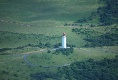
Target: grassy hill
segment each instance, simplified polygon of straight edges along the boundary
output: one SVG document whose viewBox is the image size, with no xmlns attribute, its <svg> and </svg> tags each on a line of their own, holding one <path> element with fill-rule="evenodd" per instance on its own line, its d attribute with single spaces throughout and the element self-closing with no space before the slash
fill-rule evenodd
<svg viewBox="0 0 118 80">
<path fill-rule="evenodd" d="M 102 59 L 107 58 L 111 59 L 115 57 L 118 53 L 118 49 L 117 51 L 118 45 L 118 37 L 117 39 L 118 33 L 118 27 L 117 23 L 109 26 L 100 26 L 98 25 L 99 21 L 99 17 L 97 13 L 96 15 L 97 10 L 100 6 L 104 6 L 104 4 L 103 3 L 99 3 L 98 0 L 18 0 L 0 0 L 0 80 L 37 80 L 37 72 L 38 73 L 42 73 L 42 72 L 54 74 L 58 72 L 58 67 L 70 66 L 71 64 L 72 63 L 80 61 L 84 61 L 90 59 L 90 58 L 98 61 Z M 68 46 L 74 46 L 74 52 L 67 56 L 62 54 L 63 53 L 54 54 L 54 46 L 59 47 L 61 43 L 61 37 L 63 32 L 65 32 L 67 36 L 67 42 Z M 45 80 L 55 80 L 52 78 L 45 78 Z M 40 77 L 45 77 L 45 76 L 41 74 L 42 76 L 39 75 L 38 80 L 39 78 Z M 64 76 L 63 74 L 62 79 Z"/>
<path fill-rule="evenodd" d="M 66 0 L 46 0 L 48 1 L 42 0 L 24 0 L 26 1 L 22 0 L 19 1 L 15 0 L 1 0 L 0 3 L 0 17 L 1 19 L 17 21 L 24 22 L 31 22 L 39 24 L 38 26 L 43 26 L 43 24 L 48 23 L 47 25 L 52 24 L 53 24 L 52 26 L 56 25 L 60 23 L 62 24 L 66 22 L 71 22 L 75 21 L 79 19 L 82 19 L 84 17 L 88 17 L 91 13 L 96 11 L 96 10 L 100 5 L 97 1 L 93 0 L 81 0 L 83 1 L 77 0 L 72 0 L 74 1 Z"/>
<path fill-rule="evenodd" d="M 45 36 L 54 37 L 54 36 L 61 37 L 62 33 L 65 32 L 70 36 L 66 37 L 68 38 L 68 43 L 73 45 L 76 44 L 76 46 L 83 46 L 86 44 L 83 42 L 83 38 L 82 40 L 81 35 L 77 37 L 77 35 L 71 32 L 71 30 L 72 28 L 68 26 L 64 26 L 65 23 L 71 24 L 77 20 L 80 19 L 86 18 L 92 14 L 90 13 L 96 12 L 97 8 L 102 4 L 98 4 L 98 2 L 94 0 L 85 0 L 81 1 L 75 0 L 72 1 L 68 0 L 46 0 L 48 1 L 42 0 L 19 0 L 21 1 L 13 0 L 1 0 L 0 3 L 0 31 L 9 31 L 10 32 L 16 33 L 20 33 L 22 35 L 21 33 L 28 34 L 44 34 Z M 11 33 L 11 35 L 7 36 L 7 33 L 5 32 L 5 33 L 1 38 L 1 48 L 14 47 L 23 46 L 29 44 L 36 44 L 41 42 L 42 41 L 38 38 L 34 40 L 35 39 L 27 40 L 30 38 L 26 37 L 26 41 L 22 36 L 20 41 L 17 34 L 13 34 Z M 49 42 L 53 45 L 56 43 L 60 43 L 62 41 L 58 39 L 59 40 L 48 40 L 45 42 Z M 5 36 L 12 38 L 9 41 L 7 37 Z M 35 38 L 33 37 L 31 36 L 31 38 Z M 15 37 L 10 37 L 13 36 Z M 53 41 L 54 43 L 52 43 Z M 16 42 L 17 41 L 19 42 Z"/>
</svg>

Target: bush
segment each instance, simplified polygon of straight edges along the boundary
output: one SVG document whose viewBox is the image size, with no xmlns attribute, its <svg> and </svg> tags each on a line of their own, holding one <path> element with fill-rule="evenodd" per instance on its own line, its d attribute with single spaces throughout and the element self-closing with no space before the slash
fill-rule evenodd
<svg viewBox="0 0 118 80">
<path fill-rule="evenodd" d="M 58 49 L 57 49 L 55 53 L 62 53 L 63 55 L 67 55 L 68 56 L 71 52 L 72 54 L 74 50 L 71 46 L 70 48 L 62 49 L 64 48 Z"/>
</svg>

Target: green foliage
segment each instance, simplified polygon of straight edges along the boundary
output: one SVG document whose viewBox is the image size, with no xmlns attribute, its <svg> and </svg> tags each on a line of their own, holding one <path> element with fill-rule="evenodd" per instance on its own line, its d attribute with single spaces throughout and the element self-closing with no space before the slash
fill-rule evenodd
<svg viewBox="0 0 118 80">
<path fill-rule="evenodd" d="M 94 25 L 93 24 L 94 22 L 91 23 L 89 22 L 95 19 L 97 20 L 98 16 L 95 10 L 94 12 L 90 12 L 92 13 L 87 17 L 83 17 L 83 18 L 76 21 L 74 23 L 80 23 L 82 24 L 80 25 L 78 26 L 80 26 L 83 24 L 88 23 L 90 23 L 90 24 L 94 26 L 90 26 L 91 27 L 96 26 Z M 76 26 L 77 24 L 74 25 Z M 97 24 L 96 22 L 95 24 Z"/>
<path fill-rule="evenodd" d="M 118 42 L 117 39 L 118 41 L 118 34 L 110 33 L 105 33 L 105 34 L 98 36 L 85 38 L 85 40 L 91 43 L 92 44 L 87 44 L 84 46 L 88 47 L 92 46 L 93 47 L 100 46 L 98 47 L 103 46 L 115 46 L 113 45 L 117 46 Z"/>
<path fill-rule="evenodd" d="M 83 46 L 86 47 L 93 47 L 100 46 L 98 47 L 105 46 L 115 46 L 113 45 L 117 46 L 118 40 L 117 42 L 118 38 L 117 36 L 118 36 L 117 32 L 117 28 L 112 28 L 108 31 L 110 32 L 102 33 L 101 33 L 91 29 L 82 28 L 78 29 L 79 28 L 73 28 L 72 31 L 73 32 L 77 34 L 78 35 L 86 35 L 84 38 L 85 42 L 86 41 L 88 42 Z"/>
<path fill-rule="evenodd" d="M 118 76 L 118 66 L 117 68 L 118 64 L 118 56 L 117 56 L 113 59 L 108 59 L 104 58 L 103 60 L 97 61 L 96 61 L 92 59 L 86 60 L 88 61 L 75 62 L 71 64 L 68 66 L 58 67 L 58 68 L 57 71 L 58 69 L 57 73 L 47 72 L 38 72 L 30 74 L 31 78 L 37 80 L 42 79 L 40 80 L 49 79 L 64 80 L 117 80 Z"/>
<path fill-rule="evenodd" d="M 117 0 L 100 0 L 100 1 L 105 3 L 105 6 L 97 8 L 99 9 L 97 10 L 100 17 L 100 21 L 102 24 L 103 25 L 110 25 L 118 22 L 118 14 L 117 16 L 118 12 L 117 8 L 118 10 L 118 5 Z"/>
<path fill-rule="evenodd" d="M 61 47 L 61 43 L 56 43 L 54 46 L 54 48 L 59 48 L 60 45 Z"/>
<path fill-rule="evenodd" d="M 53 39 L 58 39 L 61 37 L 55 36 L 50 37 L 52 36 L 46 36 L 43 34 L 29 34 L 17 33 L 2 31 L 0 31 L 0 36 L 1 34 L 0 41 L 1 39 L 0 43 L 5 45 L 6 44 L 4 43 L 9 43 L 7 44 L 6 45 L 10 44 L 9 45 L 15 46 L 13 44 L 17 45 L 18 46 L 13 47 L 18 49 L 30 46 L 33 47 L 41 47 L 39 48 L 49 47 L 47 48 L 53 47 L 53 44 L 51 44 L 51 41 L 53 41 Z"/>
<path fill-rule="evenodd" d="M 58 74 L 62 77 L 60 78 L 64 77 L 65 79 L 74 80 L 117 80 L 118 76 L 118 66 L 117 68 L 118 64 L 118 56 L 117 56 L 113 59 L 106 59 L 98 61 L 94 61 L 93 59 L 86 60 L 88 61 L 76 62 L 73 63 L 69 66 L 63 67 L 58 69 Z M 66 76 L 63 76 L 64 75 Z"/>
<path fill-rule="evenodd" d="M 11 48 L 2 48 L 1 50 L 0 48 L 0 52 L 5 52 L 3 51 L 11 50 Z"/>
<path fill-rule="evenodd" d="M 51 51 L 49 50 L 46 52 L 51 53 Z"/>
<path fill-rule="evenodd" d="M 99 34 L 99 33 L 91 29 L 82 28 L 78 29 L 79 28 L 74 28 L 73 27 L 72 32 L 74 32 L 79 35 L 79 34 L 82 35 L 92 36 L 93 35 Z"/>
<path fill-rule="evenodd" d="M 63 45 L 60 43 L 56 43 L 54 46 L 54 48 L 58 48 Z M 67 46 L 72 47 L 77 47 L 75 45 L 67 44 Z"/>
<path fill-rule="evenodd" d="M 69 47 L 71 48 L 62 49 L 64 48 L 60 49 L 62 48 L 58 49 L 55 49 L 57 50 L 53 53 L 55 54 L 56 52 L 56 54 L 61 53 L 64 55 L 68 55 L 67 56 L 71 53 L 73 53 L 74 49 L 75 48 Z"/>
<path fill-rule="evenodd" d="M 57 74 L 49 72 L 48 73 L 42 72 L 33 74 L 30 75 L 32 79 L 39 80 L 44 80 L 48 78 L 52 79 L 59 80 L 59 76 Z"/>
<path fill-rule="evenodd" d="M 95 73 L 100 76 L 104 77 L 109 80 L 110 79 L 105 76 L 111 76 L 110 71 L 114 74 L 114 76 L 112 76 L 112 80 L 115 80 L 115 76 L 116 76 L 118 72 L 116 68 L 117 66 L 115 62 L 114 64 L 115 59 L 109 63 L 114 63 L 113 65 L 108 65 L 110 64 L 105 62 L 101 63 L 102 62 L 98 63 L 93 60 L 89 60 L 88 62 L 74 63 L 69 66 L 69 65 L 62 67 L 64 64 L 69 63 L 76 61 L 85 60 L 89 58 L 96 59 L 96 58 L 100 60 L 101 59 L 105 57 L 112 58 L 116 55 L 115 53 L 111 53 L 112 50 L 106 50 L 108 52 L 104 52 L 104 50 L 105 49 L 91 48 L 81 48 L 83 46 L 88 42 L 92 44 L 90 41 L 84 40 L 82 39 L 91 39 L 95 42 L 93 38 L 97 39 L 95 41 L 100 40 L 95 38 L 99 36 L 99 34 L 96 28 L 96 32 L 92 29 L 78 29 L 72 32 L 70 31 L 73 27 L 78 28 L 80 25 L 84 25 L 84 23 L 89 24 L 88 21 L 94 18 L 96 19 L 96 14 L 91 13 L 96 11 L 100 4 L 97 3 L 98 0 L 0 0 L 0 33 L 0 54 L 3 52 L 13 53 L 9 55 L 3 54 L 5 55 L 0 55 L 0 78 L 2 80 L 30 80 L 30 78 L 38 80 L 41 79 L 41 80 L 45 79 L 58 80 L 65 80 L 67 79 L 72 80 L 80 78 L 78 79 L 86 80 L 85 78 L 90 79 L 88 80 L 96 79 L 98 78 L 93 78 L 90 76 L 96 76 Z M 80 48 L 75 48 L 74 53 L 73 50 L 65 50 L 59 51 L 59 53 L 56 52 L 57 55 L 52 54 L 54 50 L 50 50 L 46 51 L 49 53 L 42 53 L 43 50 L 40 52 L 35 53 L 31 48 L 36 47 L 40 50 L 40 48 L 53 48 L 53 44 L 56 48 L 60 46 L 61 46 L 60 33 L 65 32 L 65 30 L 68 36 L 67 37 L 69 45 L 69 47 L 76 47 L 75 46 L 80 47 Z M 37 66 L 28 66 L 23 59 L 24 54 L 20 54 L 24 52 L 17 52 L 18 54 L 14 52 L 11 51 L 15 50 L 16 51 L 24 49 L 25 48 L 31 49 L 26 53 L 34 52 L 27 57 L 27 60 L 33 64 L 39 65 Z M 112 36 L 112 34 L 111 33 L 106 36 L 101 36 L 106 38 L 104 40 L 108 41 L 107 40 L 107 38 L 116 41 L 115 44 L 117 43 L 117 35 L 113 35 L 117 33 L 117 29 Z M 60 67 L 60 69 L 58 73 L 53 73 L 57 67 Z M 100 64 L 99 66 L 101 70 L 100 71 L 95 69 L 98 65 L 96 64 Z M 50 69 L 49 67 L 43 68 L 43 64 L 45 66 L 50 66 Z M 63 26 L 64 23 L 67 23 L 66 26 Z M 103 68 L 106 64 L 108 67 Z M 75 21 L 77 21 L 75 23 L 71 24 L 71 23 Z M 82 68 L 89 69 L 89 71 L 84 69 Z M 49 70 L 53 70 L 50 73 Z M 91 70 L 91 64 L 92 66 L 93 67 Z M 80 76 L 77 77 L 78 73 Z M 117 53 L 117 48 L 115 52 Z M 80 67 L 78 68 L 78 63 Z M 111 67 L 113 66 L 114 70 Z M 69 26 L 73 26 L 71 27 L 67 27 Z M 97 47 L 97 44 L 93 43 L 96 45 Z M 102 29 L 101 27 L 99 30 Z M 95 17 L 92 16 L 95 15 Z M 103 40 L 102 38 L 101 41 Z M 69 56 L 64 56 L 67 55 Z M 92 69 L 94 70 L 93 72 Z M 83 77 L 84 74 L 84 79 Z"/>
<path fill-rule="evenodd" d="M 58 1 L 52 0 L 46 0 L 48 1 L 42 0 L 24 0 L 26 1 L 22 0 L 19 1 L 15 0 L 4 0 L 0 1 L 0 17 L 4 19 L 10 19 L 20 21 L 27 22 L 38 21 L 38 19 L 40 23 L 40 20 L 46 20 L 42 22 L 44 26 L 46 22 L 49 22 L 47 25 L 50 24 L 50 19 L 51 20 L 57 21 L 74 21 L 78 19 L 78 18 L 82 18 L 87 16 L 98 7 L 97 2 L 98 1 L 92 0 L 82 0 L 84 1 L 76 0 L 71 1 L 69 0 L 56 0 Z M 56 24 L 52 21 L 51 21 L 51 24 Z M 95 5 L 92 4 L 94 3 Z"/>
</svg>

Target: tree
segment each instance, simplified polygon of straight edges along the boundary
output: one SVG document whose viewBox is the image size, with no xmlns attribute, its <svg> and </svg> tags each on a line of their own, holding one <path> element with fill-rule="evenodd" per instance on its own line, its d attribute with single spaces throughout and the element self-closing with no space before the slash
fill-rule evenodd
<svg viewBox="0 0 118 80">
<path fill-rule="evenodd" d="M 50 53 L 52 51 L 48 50 L 47 52 Z"/>
<path fill-rule="evenodd" d="M 100 17 L 99 21 L 103 24 L 101 25 L 110 25 L 118 22 L 118 14 L 117 16 L 118 12 L 118 9 L 117 11 L 118 7 L 118 3 L 117 0 L 100 0 L 100 1 L 105 3 L 105 6 L 101 7 L 99 7 L 97 11 L 99 16 L 100 16 Z"/>
</svg>

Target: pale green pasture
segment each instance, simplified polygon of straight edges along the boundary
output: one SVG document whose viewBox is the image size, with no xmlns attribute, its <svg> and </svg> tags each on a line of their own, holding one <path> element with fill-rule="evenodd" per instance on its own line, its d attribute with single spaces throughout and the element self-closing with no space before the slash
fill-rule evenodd
<svg viewBox="0 0 118 80">
<path fill-rule="evenodd" d="M 49 42 L 54 45 L 56 43 L 61 43 L 61 37 L 62 33 L 65 32 L 66 32 L 67 36 L 67 43 L 70 44 L 77 45 L 75 46 L 80 47 L 87 43 L 83 40 L 83 36 L 80 35 L 78 36 L 75 34 L 71 32 L 71 30 L 72 28 L 68 26 L 64 27 L 63 25 L 66 23 L 72 23 L 77 20 L 86 17 L 90 16 L 91 13 L 96 11 L 96 9 L 101 5 L 96 2 L 98 1 L 92 0 L 52 0 L 46 0 L 48 1 L 42 0 L 24 0 L 16 1 L 18 0 L 9 0 L 11 1 L 6 0 L 2 0 L 1 2 L 0 0 L 0 21 L 1 19 L 0 26 L 0 31 L 7 31 L 15 33 L 33 34 L 43 34 L 47 36 L 56 36 L 60 37 L 60 39 L 45 40 L 48 42 Z M 17 37 L 17 34 L 15 34 L 16 36 L 12 35 L 9 35 L 10 38 L 4 38 L 7 36 L 2 36 L 1 38 L 3 39 L 0 44 L 1 49 L 2 48 L 6 48 L 13 47 L 23 46 L 30 43 L 32 44 L 36 44 L 40 42 L 39 39 L 30 38 L 26 38 L 26 40 L 22 38 L 23 39 L 18 39 Z"/>
<path fill-rule="evenodd" d="M 96 11 L 96 9 L 102 4 L 98 4 L 97 0 L 0 0 L 0 32 L 5 30 L 4 34 L 0 34 L 0 48 L 15 48 L 17 47 L 26 45 L 30 43 L 35 45 L 39 43 L 40 42 L 48 42 L 52 44 L 53 45 L 56 43 L 61 43 L 61 38 L 63 32 L 66 32 L 67 38 L 67 43 L 70 44 L 78 46 L 76 47 L 81 47 L 85 45 L 86 43 L 87 42 L 82 39 L 87 36 L 85 35 L 78 35 L 72 32 L 71 29 L 74 28 L 81 28 L 78 26 L 79 27 L 62 26 L 66 23 L 70 23 L 70 24 L 76 21 L 77 20 L 85 18 L 90 16 L 91 13 Z M 56 72 L 57 68 L 51 67 L 50 66 L 61 66 L 77 61 L 81 61 L 86 60 L 90 58 L 97 60 L 99 60 L 105 58 L 114 58 L 118 51 L 117 50 L 118 46 L 111 46 L 107 48 L 106 47 L 100 48 L 99 47 L 95 48 L 79 48 L 81 49 L 75 48 L 75 49 L 74 53 L 73 53 L 68 56 L 62 55 L 61 53 L 57 55 L 55 54 L 43 52 L 34 52 L 34 55 L 32 52 L 41 49 L 37 47 L 26 47 L 22 49 L 14 49 L 10 51 L 6 51 L 6 53 L 13 53 L 12 54 L 11 54 L 0 55 L 0 79 L 7 80 L 29 80 L 31 79 L 30 75 L 33 73 L 42 72 L 49 72 L 51 71 Z M 60 38 L 51 39 L 41 40 L 38 38 L 36 39 L 31 35 L 28 36 L 27 34 L 33 34 L 37 35 L 44 34 L 44 36 L 53 37 L 60 37 Z M 35 64 L 40 65 L 38 66 L 29 66 L 24 60 L 24 54 L 19 54 L 22 53 L 29 53 L 31 52 L 32 54 L 28 54 L 27 60 L 31 62 L 33 64 Z M 99 32 L 104 33 L 105 27 L 93 27 L 95 28 L 90 28 L 92 29 Z M 49 67 L 50 68 L 45 68 L 39 67 L 41 66 L 49 66 Z M 22 33 L 25 36 L 20 39 L 19 40 L 19 36 L 21 37 Z M 109 31 L 109 29 L 105 31 Z M 16 53 L 18 54 L 13 54 L 14 53 Z"/>
<path fill-rule="evenodd" d="M 89 59 L 100 60 L 106 58 L 114 58 L 116 54 L 116 53 L 109 51 L 109 49 L 103 48 L 102 49 L 98 48 L 75 48 L 75 49 L 74 53 L 72 53 L 68 56 L 64 55 L 60 53 L 56 55 L 57 54 L 47 53 L 34 53 L 33 55 L 33 53 L 28 56 L 28 60 L 33 64 L 37 65 L 50 67 L 53 66 L 61 66 L 72 63 L 73 62 L 77 61 L 81 61 Z"/>
<path fill-rule="evenodd" d="M 47 40 L 45 42 L 48 42 L 52 44 L 53 45 L 57 43 L 61 43 L 61 38 L 63 32 L 65 32 L 67 36 L 67 42 L 68 44 L 72 44 L 77 46 L 79 47 L 84 45 L 85 44 L 86 44 L 83 39 L 83 35 L 76 35 L 76 34 L 72 32 L 72 28 L 74 27 L 55 26 L 57 27 L 44 27 L 32 26 L 34 27 L 30 26 L 32 27 L 26 26 L 27 27 L 23 26 L 13 26 L 12 27 L 13 23 L 11 23 L 11 26 L 9 26 L 6 24 L 8 26 L 4 27 L 1 27 L 1 31 L 5 31 L 3 36 L 2 34 L 0 35 L 2 35 L 1 38 L 2 39 L 0 44 L 1 44 L 0 46 L 4 48 L 10 47 L 14 47 L 23 46 L 30 43 L 33 44 L 38 44 L 40 42 L 44 42 L 44 41 L 42 41 L 38 38 L 36 39 L 32 36 L 31 35 L 27 36 L 27 34 L 34 34 L 38 35 L 40 34 L 44 34 L 44 36 L 55 37 L 61 37 L 59 38 L 58 38 Z M 1 23 L 4 25 L 5 25 L 5 23 Z M 23 35 L 24 35 L 24 37 L 20 36 Z M 14 32 L 16 34 L 13 34 Z M 21 37 L 21 39 L 18 38 Z M 13 33 L 11 33 L 12 31 Z M 8 31 L 10 32 L 7 32 Z"/>
<path fill-rule="evenodd" d="M 52 68 L 54 69 L 50 68 L 49 69 L 38 67 L 40 66 L 28 66 L 26 62 L 25 63 L 23 56 L 25 55 L 21 54 L 18 54 L 14 55 L 16 54 L 13 54 L 9 55 L 0 55 L 0 79 L 4 79 L 5 80 L 9 79 L 12 80 L 16 80 L 14 79 L 18 80 L 21 79 L 19 80 L 24 80 L 28 79 L 29 80 L 30 79 L 30 75 L 33 73 L 50 71 L 54 71 L 52 72 L 56 71 L 56 68 Z"/>
<path fill-rule="evenodd" d="M 59 20 L 64 21 L 75 21 L 81 18 L 89 16 L 91 12 L 97 11 L 96 10 L 100 4 L 95 0 L 66 0 L 37 0 L 33 1 L 35 0 L 24 0 L 26 1 L 22 0 L 21 1 L 13 0 L 9 0 L 11 1 L 5 0 L 1 0 L 3 1 L 0 1 L 1 8 L 0 9 L 0 13 L 1 11 L 0 15 L 1 19 L 18 20 L 18 21 L 29 22 L 43 20 L 56 20 L 61 21 Z"/>
</svg>

